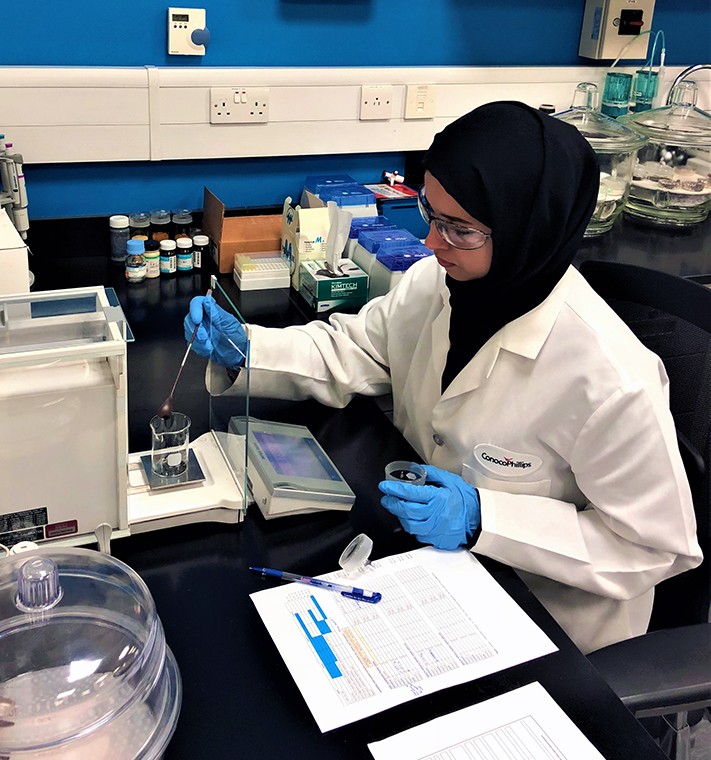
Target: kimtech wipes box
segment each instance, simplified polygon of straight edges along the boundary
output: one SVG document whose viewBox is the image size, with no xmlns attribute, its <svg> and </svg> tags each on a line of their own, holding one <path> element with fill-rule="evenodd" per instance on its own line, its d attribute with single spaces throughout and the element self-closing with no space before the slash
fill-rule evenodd
<svg viewBox="0 0 711 760">
<path fill-rule="evenodd" d="M 325 261 L 321 259 L 302 262 L 300 266 L 300 283 L 299 292 L 316 313 L 321 313 L 334 310 L 342 311 L 360 308 L 368 301 L 368 275 L 349 259 L 340 259 L 337 275 L 327 269 Z"/>
</svg>

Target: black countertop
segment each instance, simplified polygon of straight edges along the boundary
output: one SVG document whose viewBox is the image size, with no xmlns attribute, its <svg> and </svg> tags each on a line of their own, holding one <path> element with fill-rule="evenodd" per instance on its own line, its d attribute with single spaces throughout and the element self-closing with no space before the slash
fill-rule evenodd
<svg viewBox="0 0 711 760">
<path fill-rule="evenodd" d="M 343 410 L 328 409 L 314 402 L 255 402 L 251 412 L 256 416 L 308 425 L 357 495 L 353 510 L 265 520 L 257 509 L 251 509 L 244 523 L 237 526 L 208 523 L 176 527 L 112 541 L 113 553 L 134 568 L 148 584 L 182 675 L 184 691 L 182 709 L 176 733 L 166 753 L 166 760 L 241 758 L 370 758 L 366 744 L 537 679 L 607 759 L 648 760 L 665 756 L 510 568 L 484 558 L 482 563 L 560 649 L 556 653 L 405 704 L 322 735 L 247 595 L 266 586 L 247 567 L 266 564 L 314 576 L 335 569 L 342 549 L 357 533 L 366 532 L 374 541 L 373 559 L 414 548 L 418 545 L 379 504 L 377 485 L 386 462 L 415 455 L 372 399 L 356 398 Z M 32 265 L 38 290 L 105 284 L 115 288 L 136 338 L 128 347 L 129 449 L 135 452 L 149 448 L 148 421 L 168 393 L 185 348 L 182 321 L 192 297 L 207 291 L 210 270 L 127 285 L 122 271 L 103 256 L 53 257 L 36 248 Z M 705 247 L 710 227 L 680 235 L 650 231 L 620 221 L 610 234 L 584 243 L 579 257 L 622 260 L 697 277 L 711 272 Z M 303 322 L 311 317 L 303 302 L 287 290 L 238 292 L 227 274 L 218 278 L 247 320 L 274 327 Z M 204 385 L 205 361 L 191 354 L 176 393 L 176 407 L 191 416 L 193 437 L 208 431 L 208 397 Z"/>
<path fill-rule="evenodd" d="M 651 225 L 622 214 L 608 233 L 584 240 L 575 261 L 576 265 L 587 259 L 623 262 L 662 271 L 696 280 L 703 283 L 711 282 L 711 217 L 701 224 L 683 228 L 670 228 Z"/>
</svg>

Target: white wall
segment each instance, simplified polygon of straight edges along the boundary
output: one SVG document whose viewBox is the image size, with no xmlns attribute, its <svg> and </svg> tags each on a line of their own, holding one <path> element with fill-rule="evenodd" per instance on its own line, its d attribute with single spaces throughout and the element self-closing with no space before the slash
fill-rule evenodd
<svg viewBox="0 0 711 760">
<path fill-rule="evenodd" d="M 27 163 L 52 163 L 313 155 L 424 150 L 443 125 L 484 102 L 507 99 L 521 100 L 535 107 L 548 102 L 559 111 L 569 108 L 576 84 L 587 80 L 601 84 L 607 69 L 599 67 L 289 68 L 177 68 L 173 67 L 99 68 L 0 67 L 0 130 L 9 133 Z M 210 124 L 210 87 L 240 87 L 245 86 L 269 87 L 269 122 L 264 124 Z M 380 121 L 359 120 L 361 84 L 392 84 L 392 118 Z M 407 84 L 428 84 L 434 88 L 435 118 L 403 119 Z M 700 87 L 699 107 L 711 110 L 711 71 L 701 70 L 692 77 Z M 665 100 L 670 84 L 682 67 L 667 68 L 661 93 Z M 632 73 L 636 68 L 620 68 Z"/>
</svg>

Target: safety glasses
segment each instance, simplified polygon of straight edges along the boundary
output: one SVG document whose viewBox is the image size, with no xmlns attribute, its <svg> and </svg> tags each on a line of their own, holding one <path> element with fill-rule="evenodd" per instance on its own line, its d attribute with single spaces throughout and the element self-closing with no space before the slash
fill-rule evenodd
<svg viewBox="0 0 711 760">
<path fill-rule="evenodd" d="M 448 245 L 461 250 L 474 250 L 483 247 L 492 236 L 492 233 L 486 233 L 476 228 L 463 225 L 437 217 L 426 198 L 423 184 L 418 191 L 418 207 L 423 220 L 429 225 L 434 224 L 435 228 L 440 236 Z"/>
</svg>

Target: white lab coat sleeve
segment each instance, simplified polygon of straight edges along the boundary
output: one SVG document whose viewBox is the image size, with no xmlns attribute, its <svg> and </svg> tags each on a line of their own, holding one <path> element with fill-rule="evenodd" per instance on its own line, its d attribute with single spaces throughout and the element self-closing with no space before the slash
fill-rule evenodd
<svg viewBox="0 0 711 760">
<path fill-rule="evenodd" d="M 551 498 L 506 493 L 480 488 L 482 531 L 474 550 L 518 568 L 606 597 L 629 600 L 647 591 L 662 580 L 699 565 L 701 558 L 691 494 L 678 450 L 672 418 L 664 408 L 663 393 L 639 388 L 618 390 L 587 419 L 574 443 L 569 462 L 579 487 L 590 502 L 585 509 Z"/>
<path fill-rule="evenodd" d="M 304 325 L 281 328 L 268 328 L 257 325 L 249 325 L 250 347 L 250 394 L 255 396 L 296 400 L 311 398 L 331 407 L 344 407 L 354 395 L 382 395 L 390 390 L 387 349 L 387 324 L 392 312 L 388 297 L 370 301 L 357 315 L 334 315 L 329 322 L 314 321 Z M 225 391 L 225 395 L 243 392 L 244 377 L 238 377 L 237 382 Z"/>
</svg>

